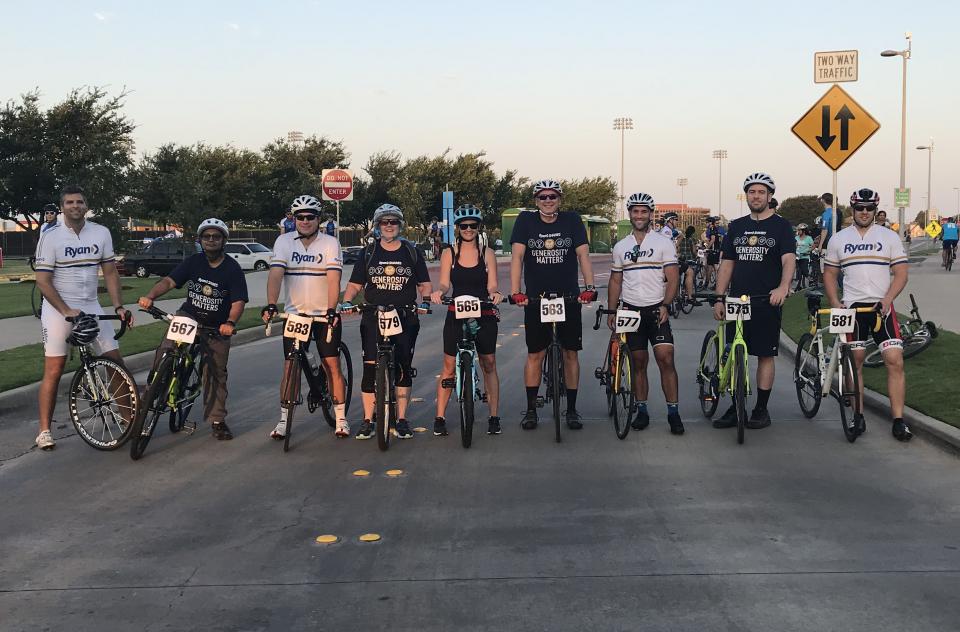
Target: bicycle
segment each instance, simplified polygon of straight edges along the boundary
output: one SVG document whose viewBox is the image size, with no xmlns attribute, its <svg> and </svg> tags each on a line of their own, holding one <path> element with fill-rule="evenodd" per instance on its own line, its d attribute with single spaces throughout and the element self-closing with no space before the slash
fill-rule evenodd
<svg viewBox="0 0 960 632">
<path fill-rule="evenodd" d="M 39 290 L 36 284 L 36 279 L 34 282 L 31 292 L 31 306 L 34 317 L 39 319 L 41 317 L 42 301 L 42 294 Z M 32 271 L 36 272 L 36 256 L 30 256 L 28 260 L 29 265 Z"/>
<path fill-rule="evenodd" d="M 909 320 L 898 319 L 903 347 L 903 358 L 908 359 L 917 355 L 931 345 L 934 339 L 940 335 L 936 324 L 931 321 L 923 321 L 919 313 L 918 307 L 913 294 L 910 294 L 911 307 Z M 866 355 L 863 365 L 874 369 L 883 365 L 882 353 L 873 340 L 869 339 L 865 345 Z"/>
<path fill-rule="evenodd" d="M 391 338 L 403 332 L 403 324 L 400 314 L 413 310 L 418 314 L 429 314 L 433 311 L 427 307 L 422 308 L 415 305 L 365 305 L 354 305 L 350 311 L 356 310 L 360 312 L 377 311 L 378 339 L 375 366 L 375 395 L 374 418 L 379 450 L 384 451 L 389 449 L 391 429 L 395 426 L 397 419 L 397 404 L 395 374 L 395 344 Z M 411 366 L 411 378 L 416 378 L 416 369 Z"/>
<path fill-rule="evenodd" d="M 162 354 L 155 370 L 150 373 L 147 387 L 133 427 L 130 453 L 133 460 L 140 460 L 151 439 L 161 415 L 168 412 L 168 425 L 171 432 L 176 433 L 187 427 L 189 436 L 196 430 L 196 423 L 187 424 L 187 419 L 196 399 L 201 394 L 203 366 L 207 352 L 206 342 L 209 337 L 219 337 L 218 328 L 202 326 L 190 317 L 170 314 L 154 306 L 140 311 L 150 314 L 153 318 L 170 322 L 165 338 L 174 342 L 174 347 Z"/>
<path fill-rule="evenodd" d="M 850 346 L 843 335 L 854 332 L 857 313 L 876 313 L 876 321 L 872 331 L 878 331 L 883 322 L 876 307 L 845 309 L 820 309 L 822 292 L 807 292 L 807 305 L 811 324 L 810 331 L 802 335 L 798 342 L 794 372 L 794 381 L 801 410 L 808 419 L 816 416 L 823 398 L 832 395 L 839 403 L 842 429 L 847 440 L 852 443 L 865 429 L 858 421 L 862 415 L 858 375 Z M 825 349 L 824 332 L 835 335 L 831 350 Z M 830 317 L 826 327 L 821 327 L 821 318 L 825 315 Z M 847 408 L 852 408 L 852 415 L 848 416 Z M 835 375 L 837 379 L 837 387 L 833 386 Z"/>
<path fill-rule="evenodd" d="M 286 411 L 286 422 L 283 443 L 283 451 L 288 453 L 295 408 L 303 403 L 301 396 L 301 372 L 306 376 L 309 388 L 307 399 L 308 412 L 313 413 L 319 406 L 328 425 L 334 428 L 336 424 L 333 396 L 328 383 L 326 373 L 320 365 L 312 366 L 307 355 L 314 323 L 328 323 L 327 316 L 316 316 L 284 313 L 276 315 L 284 320 L 283 337 L 292 339 L 293 345 L 285 360 L 282 382 L 285 386 L 281 395 L 281 405 Z M 341 340 L 338 349 L 338 360 L 344 381 L 345 405 L 345 413 L 349 410 L 350 398 L 353 382 L 353 367 L 349 349 Z M 265 335 L 270 336 L 272 322 L 265 324 Z M 332 339 L 332 329 L 327 327 L 327 343 Z"/>
<path fill-rule="evenodd" d="M 496 313 L 497 307 L 491 302 L 467 295 L 454 297 L 442 297 L 442 304 L 450 306 L 457 319 L 462 321 L 461 336 L 457 346 L 458 351 L 455 369 L 455 388 L 460 411 L 461 442 L 464 449 L 471 447 L 475 413 L 475 401 L 487 401 L 487 396 L 482 390 L 475 340 L 479 327 L 478 319 L 483 315 Z"/>
<path fill-rule="evenodd" d="M 625 309 L 604 309 L 601 304 L 597 310 L 594 330 L 599 330 L 603 315 L 615 315 L 615 325 L 607 348 L 603 366 L 595 369 L 594 375 L 605 388 L 608 405 L 608 414 L 612 417 L 616 434 L 619 440 L 625 439 L 630 429 L 630 418 L 634 410 L 635 398 L 633 387 L 632 357 L 626 341 L 626 334 L 638 330 L 642 318 L 636 311 Z"/>
<path fill-rule="evenodd" d="M 76 432 L 87 444 L 96 449 L 106 451 L 115 450 L 124 444 L 132 433 L 133 423 L 139 404 L 137 385 L 129 371 L 121 364 L 105 356 L 94 356 L 88 345 L 77 345 L 70 336 L 67 341 L 79 347 L 80 365 L 71 382 L 68 396 L 70 417 Z M 96 315 L 97 320 L 120 320 L 120 329 L 114 336 L 115 341 L 123 336 L 130 322 L 130 318 L 121 319 L 119 315 Z M 74 322 L 74 317 L 64 317 L 69 322 Z"/>
<path fill-rule="evenodd" d="M 743 336 L 743 322 L 750 319 L 751 299 L 768 300 L 770 295 L 743 296 L 739 298 L 719 296 L 715 294 L 697 294 L 696 298 L 706 300 L 711 305 L 724 300 L 726 320 L 718 325 L 715 331 L 707 331 L 702 344 L 696 381 L 698 385 L 698 397 L 704 417 L 711 418 L 715 412 L 723 393 L 728 392 L 732 396 L 737 419 L 737 444 L 743 444 L 745 425 L 747 420 L 746 401 L 751 392 L 747 346 Z M 732 341 L 726 341 L 728 322 L 736 322 Z"/>
</svg>

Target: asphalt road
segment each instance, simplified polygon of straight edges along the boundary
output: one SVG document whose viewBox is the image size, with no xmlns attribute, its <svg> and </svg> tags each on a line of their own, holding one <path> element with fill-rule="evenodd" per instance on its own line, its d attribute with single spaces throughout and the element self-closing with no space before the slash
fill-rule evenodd
<svg viewBox="0 0 960 632">
<path fill-rule="evenodd" d="M 870 415 L 867 434 L 851 445 L 844 440 L 832 400 L 812 422 L 800 416 L 785 360 L 781 360 L 771 407 L 774 424 L 736 445 L 734 430 L 715 430 L 699 415 L 693 373 L 703 333 L 713 324 L 705 307 L 675 322 L 685 436 L 669 435 L 662 396 L 655 385 L 649 402 L 654 421 L 649 428 L 617 441 L 592 372 L 600 362 L 606 334 L 585 327 L 580 404 L 587 426 L 556 444 L 549 425 L 527 433 L 519 428 L 523 350 L 520 310 L 506 306 L 501 327 L 500 372 L 504 398 L 502 436 L 478 434 L 470 451 L 461 447 L 451 406 L 452 435 L 437 439 L 428 431 L 379 453 L 375 441 L 336 440 L 318 412 L 295 426 L 291 453 L 266 437 L 277 418 L 281 342 L 276 337 L 233 350 L 230 368 L 232 442 L 216 442 L 204 427 L 191 437 L 159 431 L 142 461 L 133 463 L 126 452 L 96 453 L 63 427 L 54 453 L 30 450 L 36 412 L 23 410 L 0 423 L 0 444 L 24 446 L 0 462 L 0 627 L 4 630 L 698 630 L 956 630 L 960 615 L 960 471 L 956 459 L 919 439 L 901 445 L 890 436 L 888 422 Z M 410 416 L 415 425 L 431 426 L 442 316 L 425 316 L 415 363 L 419 369 Z M 355 319 L 346 325 L 346 339 L 359 354 Z M 377 543 L 360 543 L 357 536 L 373 532 L 382 536 Z M 338 535 L 336 545 L 314 543 L 320 534 Z M 359 423 L 359 399 L 355 397 L 349 418 Z M 351 474 L 362 467 L 372 474 L 362 479 Z M 404 472 L 394 479 L 384 473 L 394 467 Z"/>
</svg>

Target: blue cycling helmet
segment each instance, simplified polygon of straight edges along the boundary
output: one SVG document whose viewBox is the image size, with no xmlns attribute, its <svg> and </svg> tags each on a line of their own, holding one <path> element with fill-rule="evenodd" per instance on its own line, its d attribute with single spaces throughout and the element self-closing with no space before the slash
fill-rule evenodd
<svg viewBox="0 0 960 632">
<path fill-rule="evenodd" d="M 459 207 L 455 210 L 453 215 L 454 217 L 453 223 L 455 225 L 464 220 L 469 219 L 475 219 L 480 220 L 482 216 L 481 210 L 471 204 L 466 204 Z"/>
</svg>

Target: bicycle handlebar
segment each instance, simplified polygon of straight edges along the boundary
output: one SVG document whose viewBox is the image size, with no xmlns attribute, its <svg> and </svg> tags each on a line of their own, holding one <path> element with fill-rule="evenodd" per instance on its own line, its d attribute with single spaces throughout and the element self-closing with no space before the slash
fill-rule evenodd
<svg viewBox="0 0 960 632">
<path fill-rule="evenodd" d="M 497 306 L 490 300 L 490 296 L 485 298 L 480 298 L 481 308 L 496 308 Z M 456 297 L 444 296 L 441 299 L 441 304 L 446 305 L 453 305 Z"/>
<path fill-rule="evenodd" d="M 551 300 L 559 298 L 564 298 L 565 303 L 576 302 L 579 298 L 579 294 L 569 294 L 549 293 L 541 296 L 527 296 L 528 303 L 532 303 L 539 302 L 544 299 L 548 299 Z M 512 295 L 508 297 L 509 304 L 517 304 Z"/>
<path fill-rule="evenodd" d="M 721 295 L 714 293 L 695 293 L 694 298 L 708 301 L 712 305 L 726 298 L 737 298 L 741 300 L 769 300 L 769 294 L 749 295 L 744 294 L 740 296 Z"/>
<path fill-rule="evenodd" d="M 329 323 L 329 317 L 326 315 L 317 315 L 297 314 L 297 316 L 304 318 L 310 318 L 314 322 Z M 272 330 L 272 319 L 265 324 L 265 336 L 270 337 Z M 332 334 L 333 328 L 327 327 L 326 342 L 329 343 L 332 341 Z M 285 320 L 291 315 L 287 313 L 278 313 L 275 317 L 281 320 Z"/>
<path fill-rule="evenodd" d="M 110 315 L 106 314 L 96 315 L 92 315 L 98 320 L 120 320 L 120 329 L 114 336 L 114 340 L 118 340 L 122 337 L 129 326 L 129 324 L 132 320 L 132 315 L 128 309 L 126 318 L 122 318 L 117 314 Z M 68 322 L 73 323 L 75 319 L 69 316 L 64 318 Z"/>
<path fill-rule="evenodd" d="M 140 308 L 140 311 L 149 314 L 155 319 L 170 322 L 175 318 L 175 315 L 168 313 L 152 304 L 150 308 Z M 218 328 L 205 325 L 198 323 L 198 331 L 202 331 L 207 336 L 221 338 Z"/>
</svg>

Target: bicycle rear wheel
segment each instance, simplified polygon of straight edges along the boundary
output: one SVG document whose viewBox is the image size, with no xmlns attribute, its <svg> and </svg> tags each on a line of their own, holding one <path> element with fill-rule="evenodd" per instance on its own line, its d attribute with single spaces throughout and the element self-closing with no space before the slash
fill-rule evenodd
<svg viewBox="0 0 960 632">
<path fill-rule="evenodd" d="M 853 443 L 862 431 L 857 420 L 861 413 L 859 399 L 859 381 L 851 350 L 845 345 L 841 350 L 838 371 L 838 378 L 841 384 L 838 390 L 841 421 L 844 435 L 849 442 Z"/>
<path fill-rule="evenodd" d="M 734 401 L 737 418 L 737 443 L 741 445 L 744 441 L 744 436 L 745 424 L 747 419 L 746 402 L 746 384 L 747 376 L 746 372 L 748 368 L 743 346 L 737 346 L 734 355 L 733 377 L 734 389 Z"/>
<path fill-rule="evenodd" d="M 151 438 L 161 414 L 168 409 L 167 400 L 169 383 L 172 377 L 174 357 L 169 355 L 163 358 L 153 377 L 153 381 L 149 384 L 141 401 L 131 433 L 131 459 L 136 460 L 141 458 Z"/>
<path fill-rule="evenodd" d="M 614 426 L 617 437 L 621 440 L 625 439 L 630 430 L 630 416 L 633 409 L 635 399 L 632 387 L 632 371 L 630 354 L 628 348 L 620 348 L 611 385 L 614 397 L 613 418 Z"/>
<path fill-rule="evenodd" d="M 822 399 L 822 375 L 820 369 L 819 357 L 821 352 L 817 339 L 807 332 L 800 339 L 798 343 L 793 376 L 799 404 L 803 414 L 809 419 L 817 415 Z"/>
<path fill-rule="evenodd" d="M 689 314 L 694 310 L 694 305 L 690 297 L 685 291 L 681 293 L 681 311 L 685 314 Z M 681 283 L 683 283 L 683 279 L 681 279 Z"/>
<path fill-rule="evenodd" d="M 42 295 L 35 283 L 31 291 L 31 302 L 32 312 L 35 318 L 40 318 L 42 306 Z"/>
<path fill-rule="evenodd" d="M 392 417 L 393 404 L 390 400 L 393 391 L 392 376 L 389 359 L 384 356 L 380 356 L 377 361 L 376 370 L 375 393 L 375 423 L 379 450 L 384 451 L 389 450 L 390 438 L 390 424 Z"/>
<path fill-rule="evenodd" d="M 463 448 L 469 448 L 472 443 L 472 437 L 474 422 L 474 412 L 476 388 L 474 382 L 473 354 L 463 350 L 459 355 L 457 371 L 457 378 L 459 382 L 461 439 Z"/>
<path fill-rule="evenodd" d="M 616 400 L 613 391 L 613 386 L 614 376 L 613 371 L 615 359 L 619 353 L 620 343 L 618 338 L 611 338 L 606 351 L 606 356 L 603 369 L 605 373 L 606 385 L 605 393 L 607 401 L 607 408 L 608 416 L 613 416 L 616 404 Z"/>
<path fill-rule="evenodd" d="M 549 362 L 549 370 L 550 380 L 549 391 L 551 395 L 556 434 L 555 438 L 558 443 L 562 441 L 561 432 L 561 416 L 560 411 L 561 389 L 561 380 L 560 363 L 563 361 L 559 344 L 553 343 L 550 347 L 548 352 Z"/>
<path fill-rule="evenodd" d="M 132 376 L 121 365 L 108 358 L 95 356 L 86 366 L 81 365 L 72 379 L 69 394 L 69 408 L 71 420 L 78 435 L 93 448 L 107 451 L 119 448 L 129 437 L 132 431 L 138 406 L 138 391 Z"/>
<path fill-rule="evenodd" d="M 283 383 L 285 387 L 282 397 L 282 406 L 286 409 L 286 413 L 285 431 L 283 443 L 283 451 L 288 453 L 292 430 L 293 420 L 297 404 L 300 397 L 301 377 L 300 370 L 300 362 L 298 358 L 285 360 L 284 366 Z"/>
<path fill-rule="evenodd" d="M 711 418 L 715 412 L 719 402 L 719 345 L 715 331 L 708 331 L 705 336 L 702 345 L 700 356 L 700 365 L 697 378 L 698 386 L 698 397 L 704 417 Z"/>
</svg>

